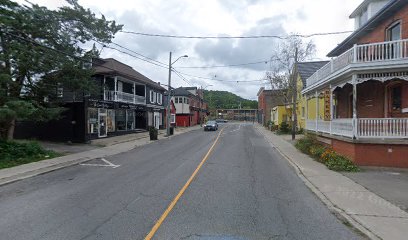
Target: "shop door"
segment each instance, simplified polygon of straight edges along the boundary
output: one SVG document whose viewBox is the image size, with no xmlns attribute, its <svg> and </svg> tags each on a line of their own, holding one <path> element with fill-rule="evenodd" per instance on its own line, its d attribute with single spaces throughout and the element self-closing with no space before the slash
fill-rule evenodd
<svg viewBox="0 0 408 240">
<path fill-rule="evenodd" d="M 158 112 L 154 112 L 154 127 L 157 129 L 159 129 L 160 125 L 160 114 Z"/>
<path fill-rule="evenodd" d="M 105 109 L 99 109 L 98 119 L 99 123 L 98 133 L 98 137 L 106 137 L 107 135 L 107 110 Z"/>
</svg>

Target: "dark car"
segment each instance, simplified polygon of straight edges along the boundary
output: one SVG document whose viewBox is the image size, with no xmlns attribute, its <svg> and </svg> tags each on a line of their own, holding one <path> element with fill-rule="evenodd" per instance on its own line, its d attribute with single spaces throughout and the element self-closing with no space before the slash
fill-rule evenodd
<svg viewBox="0 0 408 240">
<path fill-rule="evenodd" d="M 224 119 L 216 119 L 215 121 L 218 123 L 225 123 L 229 121 L 225 119 Z"/>
<path fill-rule="evenodd" d="M 218 129 L 218 125 L 216 121 L 208 121 L 204 126 L 204 131 L 212 131 L 210 130 L 216 131 Z"/>
</svg>

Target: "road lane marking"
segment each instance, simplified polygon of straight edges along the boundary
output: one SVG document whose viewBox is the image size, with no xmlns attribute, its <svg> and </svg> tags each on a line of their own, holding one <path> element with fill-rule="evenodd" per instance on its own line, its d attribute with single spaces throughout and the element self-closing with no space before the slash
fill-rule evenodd
<svg viewBox="0 0 408 240">
<path fill-rule="evenodd" d="M 219 133 L 216 139 L 202 160 L 198 166 L 185 184 L 164 212 L 159 219 L 155 224 L 149 233 L 145 238 L 145 240 L 149 240 L 152 238 L 168 215 L 172 210 L 177 203 L 180 198 L 184 193 L 185 191 L 189 186 L 199 171 L 210 155 L 213 149 L 217 143 L 225 127 L 219 132 Z"/>
<path fill-rule="evenodd" d="M 229 132 L 231 133 L 237 131 L 239 131 L 241 127 L 241 125 L 240 123 L 238 128 L 231 131 Z"/>
<path fill-rule="evenodd" d="M 110 162 L 104 158 L 100 158 L 100 160 L 101 160 L 107 164 L 91 164 L 83 163 L 78 165 L 85 166 L 90 166 L 105 167 L 109 167 L 116 168 L 120 166 L 121 165 L 116 165 Z"/>
</svg>

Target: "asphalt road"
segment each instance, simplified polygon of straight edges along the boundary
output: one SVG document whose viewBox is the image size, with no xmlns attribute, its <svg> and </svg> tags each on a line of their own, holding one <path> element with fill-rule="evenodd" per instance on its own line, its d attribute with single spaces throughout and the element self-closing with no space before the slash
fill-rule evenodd
<svg viewBox="0 0 408 240">
<path fill-rule="evenodd" d="M 215 132 L 194 131 L 140 147 L 128 152 L 106 158 L 110 163 L 121 166 L 114 168 L 110 166 L 74 166 L 0 187 L 0 240 L 19 239 L 25 240 L 38 239 L 88 239 L 144 239 L 203 159 L 221 130 Z M 224 130 L 210 155 L 189 186 L 159 227 L 152 239 L 326 239 L 359 239 L 360 237 L 337 219 L 307 188 L 288 164 L 265 140 L 251 124 L 225 124 L 219 126 Z M 99 160 L 92 160 L 89 164 L 107 164 Z"/>
</svg>

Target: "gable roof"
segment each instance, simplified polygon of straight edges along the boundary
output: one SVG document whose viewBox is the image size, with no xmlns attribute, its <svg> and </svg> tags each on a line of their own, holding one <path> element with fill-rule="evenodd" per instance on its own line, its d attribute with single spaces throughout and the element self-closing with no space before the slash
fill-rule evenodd
<svg viewBox="0 0 408 240">
<path fill-rule="evenodd" d="M 369 33 L 377 26 L 382 22 L 387 19 L 391 17 L 404 6 L 408 4 L 408 0 L 391 0 L 362 26 L 354 32 L 341 43 L 327 54 L 328 57 L 333 57 L 341 55 L 344 52 L 353 47 L 353 46 L 360 38 Z"/>
<path fill-rule="evenodd" d="M 93 62 L 93 69 L 96 75 L 97 74 L 105 74 L 120 75 L 131 80 L 138 81 L 144 83 L 153 87 L 164 91 L 165 89 L 157 83 L 143 75 L 129 66 L 112 58 L 109 58 L 105 59 L 94 59 Z"/>
<path fill-rule="evenodd" d="M 175 92 L 171 94 L 174 96 L 187 96 L 194 95 L 185 88 L 181 87 L 178 88 L 177 88 L 173 91 Z"/>
<path fill-rule="evenodd" d="M 315 61 L 311 62 L 301 62 L 297 63 L 297 72 L 298 72 L 303 83 L 303 87 L 306 87 L 306 80 L 311 76 L 318 70 L 328 63 L 330 62 L 328 61 Z"/>
</svg>

